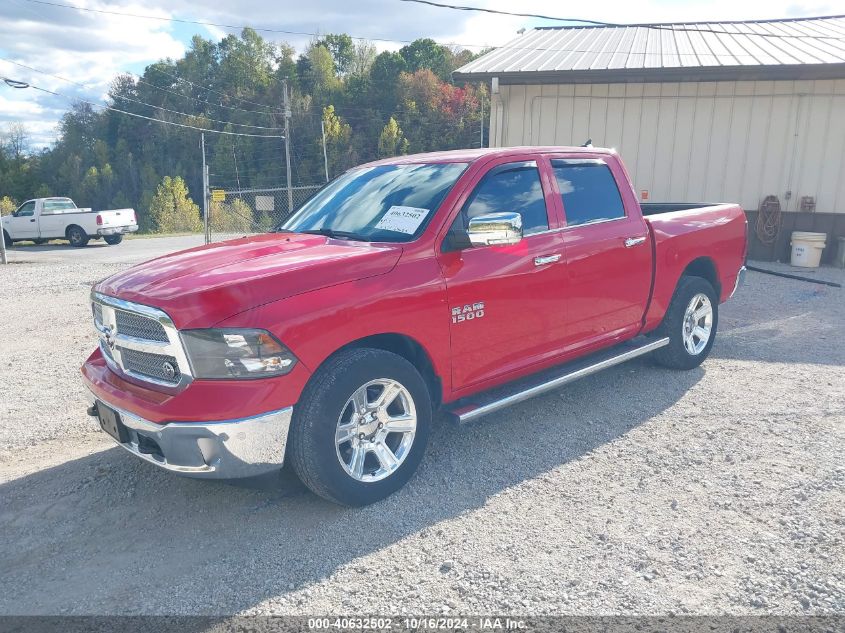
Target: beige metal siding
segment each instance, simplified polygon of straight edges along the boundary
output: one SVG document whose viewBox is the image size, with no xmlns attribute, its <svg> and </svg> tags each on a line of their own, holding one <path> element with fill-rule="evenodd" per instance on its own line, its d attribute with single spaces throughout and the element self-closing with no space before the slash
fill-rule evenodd
<svg viewBox="0 0 845 633">
<path fill-rule="evenodd" d="M 651 201 L 738 201 L 747 209 L 755 209 L 766 195 L 778 195 L 785 210 L 798 211 L 802 195 L 816 198 L 816 211 L 845 213 L 845 79 L 801 81 L 742 81 L 669 83 L 502 85 L 492 104 L 490 139 L 493 146 L 541 145 L 580 145 L 590 137 L 595 146 L 615 147 L 625 161 L 637 191 L 648 190 Z"/>
</svg>

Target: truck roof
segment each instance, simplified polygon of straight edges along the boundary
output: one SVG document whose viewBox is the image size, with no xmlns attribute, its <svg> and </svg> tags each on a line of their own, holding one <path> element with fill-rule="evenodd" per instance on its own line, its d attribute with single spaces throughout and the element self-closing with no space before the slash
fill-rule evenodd
<svg viewBox="0 0 845 633">
<path fill-rule="evenodd" d="M 462 149 L 396 156 L 367 163 L 365 166 L 428 163 L 465 162 L 470 163 L 485 157 L 505 157 L 513 155 L 538 154 L 564 152 L 569 153 L 616 154 L 614 149 L 596 147 L 548 146 L 517 146 L 519 147 L 481 148 Z"/>
</svg>

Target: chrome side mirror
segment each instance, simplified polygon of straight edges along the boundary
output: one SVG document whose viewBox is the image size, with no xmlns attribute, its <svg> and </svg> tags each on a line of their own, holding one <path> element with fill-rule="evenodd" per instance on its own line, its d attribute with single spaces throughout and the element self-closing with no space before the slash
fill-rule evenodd
<svg viewBox="0 0 845 633">
<path fill-rule="evenodd" d="M 511 245 L 520 242 L 523 236 L 521 214 L 513 212 L 500 212 L 482 215 L 470 219 L 467 231 L 468 238 L 473 246 L 504 245 Z"/>
</svg>

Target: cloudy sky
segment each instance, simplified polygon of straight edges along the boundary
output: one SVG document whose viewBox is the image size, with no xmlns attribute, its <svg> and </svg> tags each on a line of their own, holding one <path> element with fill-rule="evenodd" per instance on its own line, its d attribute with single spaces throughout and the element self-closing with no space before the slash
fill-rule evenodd
<svg viewBox="0 0 845 633">
<path fill-rule="evenodd" d="M 174 22 L 171 18 L 313 33 L 345 32 L 358 37 L 392 39 L 395 43 L 375 42 L 379 49 L 400 47 L 402 42 L 428 36 L 442 43 L 479 46 L 505 44 L 521 28 L 555 23 L 515 17 L 454 11 L 391 0 L 207 0 L 44 0 L 0 0 L 0 57 L 77 82 L 67 82 L 0 60 L 0 76 L 24 81 L 70 96 L 101 102 L 113 77 L 123 71 L 140 73 L 147 64 L 164 57 L 180 57 L 193 34 L 216 39 L 226 33 L 226 29 Z M 735 20 L 823 15 L 841 12 L 841 0 L 689 0 L 604 0 L 599 3 L 563 3 L 558 0 L 458 0 L 454 4 L 617 22 Z M 45 146 L 55 139 L 57 121 L 70 104 L 64 99 L 29 90 L 15 90 L 0 82 L 0 133 L 11 122 L 24 122 L 37 146 Z M 93 9 L 162 17 L 169 20 L 142 19 L 53 6 L 49 2 Z M 285 39 L 301 50 L 310 37 L 262 34 L 271 39 Z"/>
</svg>

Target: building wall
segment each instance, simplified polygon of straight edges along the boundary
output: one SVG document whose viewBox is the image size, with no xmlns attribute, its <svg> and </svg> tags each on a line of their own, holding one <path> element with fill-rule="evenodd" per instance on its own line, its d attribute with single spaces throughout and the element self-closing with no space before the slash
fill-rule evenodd
<svg viewBox="0 0 845 633">
<path fill-rule="evenodd" d="M 490 146 L 545 145 L 580 145 L 590 137 L 595 146 L 615 147 L 625 161 L 637 191 L 648 190 L 650 201 L 739 201 L 747 210 L 755 210 L 766 195 L 777 195 L 784 211 L 799 211 L 802 196 L 815 196 L 817 213 L 845 214 L 845 79 L 832 80 L 593 84 L 501 85 L 491 104 Z"/>
</svg>

